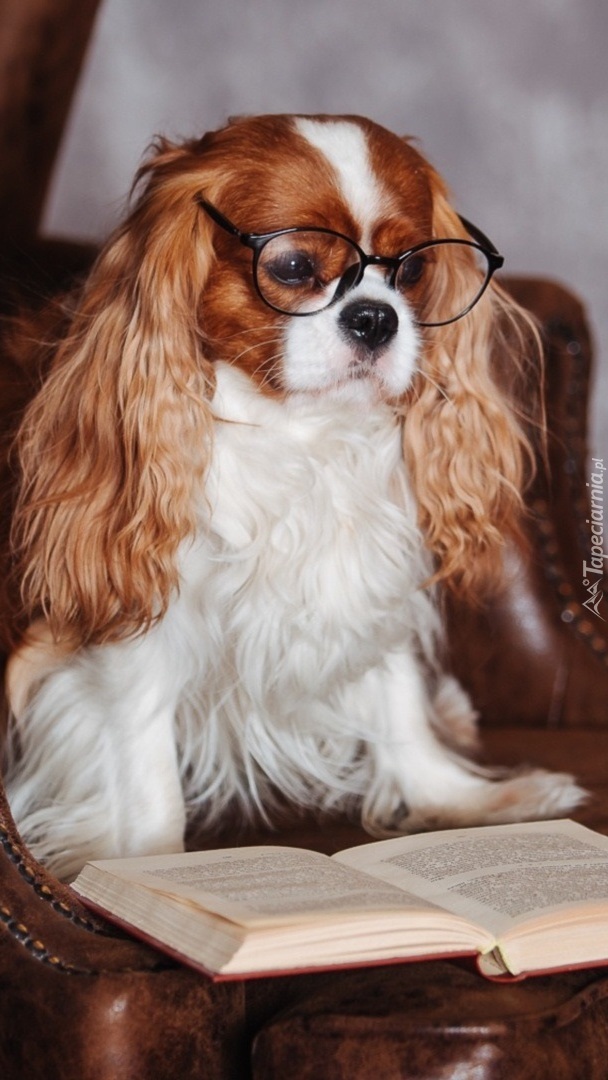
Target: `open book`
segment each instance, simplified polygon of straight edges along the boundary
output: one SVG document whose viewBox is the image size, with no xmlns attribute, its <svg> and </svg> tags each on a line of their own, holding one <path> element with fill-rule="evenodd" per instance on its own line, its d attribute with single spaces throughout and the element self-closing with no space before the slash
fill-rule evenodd
<svg viewBox="0 0 608 1080">
<path fill-rule="evenodd" d="M 217 978 L 238 978 L 326 968 L 475 955 L 480 972 L 491 978 L 503 978 L 564 968 L 608 963 L 608 839 L 570 820 L 441 831 L 366 844 L 329 856 L 292 847 L 264 846 L 91 862 L 84 868 L 72 887 L 89 906 L 161 949 Z"/>
</svg>

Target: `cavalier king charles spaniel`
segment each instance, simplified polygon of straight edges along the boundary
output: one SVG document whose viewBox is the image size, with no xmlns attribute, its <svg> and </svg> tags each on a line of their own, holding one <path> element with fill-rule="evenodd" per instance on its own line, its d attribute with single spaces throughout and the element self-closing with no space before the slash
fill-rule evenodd
<svg viewBox="0 0 608 1080">
<path fill-rule="evenodd" d="M 512 773 L 486 771 L 469 759 L 476 717 L 463 690 L 443 668 L 439 588 L 473 595 L 501 577 L 505 538 L 515 534 L 530 449 L 507 393 L 527 318 L 490 279 L 503 260 L 487 237 L 451 209 L 443 182 L 411 142 L 359 117 L 271 116 L 236 119 L 222 129 L 181 145 L 160 141 L 138 175 L 135 207 L 100 255 L 83 287 L 69 302 L 43 384 L 27 409 L 18 439 L 21 484 L 12 539 L 30 628 L 8 666 L 12 712 L 6 768 L 11 808 L 32 851 L 59 875 L 71 877 L 87 859 L 181 850 L 187 821 L 194 817 L 210 831 L 236 810 L 237 819 L 270 821 L 279 804 L 353 812 L 374 835 L 562 815 L 583 797 L 570 776 L 535 770 Z"/>
</svg>

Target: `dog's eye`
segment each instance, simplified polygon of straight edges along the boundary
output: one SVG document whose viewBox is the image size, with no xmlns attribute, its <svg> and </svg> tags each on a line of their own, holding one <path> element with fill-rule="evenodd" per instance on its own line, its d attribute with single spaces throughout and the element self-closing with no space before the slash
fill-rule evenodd
<svg viewBox="0 0 608 1080">
<path fill-rule="evenodd" d="M 262 297 L 271 307 L 288 314 L 310 314 L 321 310 L 332 302 L 345 276 L 349 273 L 349 285 L 356 277 L 359 267 L 359 251 L 345 238 L 328 230 L 298 229 L 276 235 L 264 243 L 256 261 L 256 286 Z"/>
<path fill-rule="evenodd" d="M 313 261 L 307 253 L 299 251 L 291 250 L 275 256 L 265 264 L 265 269 L 278 283 L 290 286 L 296 286 L 308 283 L 315 278 L 315 266 Z"/>
<path fill-rule="evenodd" d="M 419 283 L 425 270 L 426 260 L 423 254 L 417 254 L 411 256 L 403 261 L 400 266 L 397 279 L 398 283 L 398 287 L 403 288 L 411 287 Z"/>
</svg>

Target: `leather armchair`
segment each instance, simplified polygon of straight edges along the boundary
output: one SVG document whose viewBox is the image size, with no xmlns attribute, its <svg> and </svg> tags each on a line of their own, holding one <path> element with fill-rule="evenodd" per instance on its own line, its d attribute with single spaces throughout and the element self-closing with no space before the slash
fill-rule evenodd
<svg viewBox="0 0 608 1080">
<path fill-rule="evenodd" d="M 0 795 L 0 1075 L 7 1080 L 117 1080 L 195 1078 L 274 1080 L 281 1078 L 338 1080 L 461 1078 L 605 1078 L 608 1047 L 608 978 L 602 969 L 556 975 L 508 985 L 491 984 L 456 963 L 435 962 L 216 985 L 89 917 L 68 889 L 34 862 L 17 833 L 6 801 Z M 541 469 L 529 496 L 529 549 L 511 552 L 511 585 L 491 606 L 480 609 L 452 603 L 449 612 L 452 664 L 483 711 L 486 756 L 572 770 L 593 794 L 577 818 L 608 833 L 607 793 L 608 725 L 608 645 L 602 621 L 583 607 L 582 563 L 586 553 L 586 406 L 592 358 L 581 304 L 562 287 L 543 281 L 510 281 L 511 290 L 539 316 L 546 346 L 545 393 L 550 425 L 550 475 Z M 341 819 L 317 822 L 286 818 L 279 835 L 240 834 L 238 842 L 288 842 L 331 852 L 366 839 L 361 830 Z M 28 393 L 13 369 L 3 366 L 4 403 L 16 412 Z M 36 273 L 55 279 L 57 251 L 36 248 Z M 228 822 L 223 836 L 191 838 L 194 846 L 235 842 Z"/>
<path fill-rule="evenodd" d="M 139 1078 L 198 1080 L 277 1080 L 287 1075 L 295 1080 L 365 1080 L 369 1077 L 454 1080 L 458 1077 L 605 1080 L 608 1046 L 608 978 L 601 969 L 554 975 L 506 985 L 492 984 L 457 964 L 445 961 L 215 985 L 87 915 L 70 891 L 34 862 L 15 829 L 6 800 L 0 795 L 0 1073 L 7 1080 L 135 1080 Z M 511 582 L 501 597 L 482 609 L 451 603 L 449 614 L 452 663 L 483 713 L 486 755 L 504 762 L 528 761 L 574 772 L 593 794 L 578 819 L 608 832 L 606 759 L 608 747 L 608 645 L 602 620 L 584 608 L 583 562 L 589 547 L 586 477 L 586 415 L 591 356 L 583 308 L 565 289 L 546 281 L 509 281 L 510 289 L 540 317 L 546 347 L 545 392 L 550 428 L 550 474 L 541 466 L 529 497 L 528 548 L 510 552 Z M 287 817 L 279 834 L 239 834 L 238 842 L 283 842 L 332 851 L 368 839 L 358 828 L 339 818 L 319 822 Z M 16 369 L 1 368 L 5 409 L 14 418 L 28 392 Z M 37 245 L 33 264 L 48 282 L 65 268 L 56 248 Z M 191 838 L 198 847 L 235 843 L 229 822 L 222 836 Z M 22 266 L 11 280 L 25 279 Z"/>
</svg>

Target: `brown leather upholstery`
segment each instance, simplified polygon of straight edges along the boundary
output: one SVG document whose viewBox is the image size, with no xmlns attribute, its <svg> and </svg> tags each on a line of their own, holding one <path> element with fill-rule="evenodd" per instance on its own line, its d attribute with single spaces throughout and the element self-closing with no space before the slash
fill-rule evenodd
<svg viewBox="0 0 608 1080">
<path fill-rule="evenodd" d="M 0 14 L 0 233 L 30 237 L 35 235 L 50 176 L 93 23 L 100 0 L 1 0 Z"/>
<path fill-rule="evenodd" d="M 573 975 L 511 986 L 487 984 L 474 974 L 445 963 L 434 963 L 404 971 L 393 968 L 353 974 L 341 981 L 320 985 L 294 1006 L 289 1006 L 259 1033 L 253 1048 L 253 1077 L 257 1080 L 284 1078 L 303 1080 L 358 1080 L 369 1077 L 378 1080 L 560 1080 L 606 1080 L 608 979 L 589 980 Z"/>
<path fill-rule="evenodd" d="M 508 593 L 481 613 L 459 607 L 453 618 L 458 630 L 452 636 L 453 668 L 473 694 L 487 724 L 544 725 L 551 728 L 606 725 L 608 696 L 608 624 L 582 607 L 589 594 L 584 585 L 583 562 L 589 559 L 591 540 L 586 484 L 589 480 L 586 404 L 590 382 L 591 347 L 582 305 L 571 293 L 553 283 L 521 279 L 508 282 L 513 295 L 540 318 L 546 346 L 545 397 L 549 430 L 548 469 L 539 467 L 529 499 L 531 551 L 522 557 L 521 552 L 511 552 L 513 583 Z"/>
</svg>

